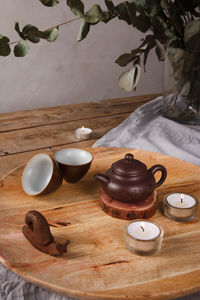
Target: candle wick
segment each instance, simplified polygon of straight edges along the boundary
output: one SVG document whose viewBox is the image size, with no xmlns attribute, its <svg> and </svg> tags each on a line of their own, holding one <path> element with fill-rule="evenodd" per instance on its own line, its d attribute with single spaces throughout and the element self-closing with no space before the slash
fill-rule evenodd
<svg viewBox="0 0 200 300">
<path fill-rule="evenodd" d="M 181 203 L 183 203 L 183 198 L 181 196 Z"/>
<path fill-rule="evenodd" d="M 144 233 L 144 228 L 141 226 L 140 226 L 143 231 Z"/>
</svg>

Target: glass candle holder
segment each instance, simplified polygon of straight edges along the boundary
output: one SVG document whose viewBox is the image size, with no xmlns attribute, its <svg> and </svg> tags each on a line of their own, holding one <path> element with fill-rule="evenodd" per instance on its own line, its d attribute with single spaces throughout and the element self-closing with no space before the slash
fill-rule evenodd
<svg viewBox="0 0 200 300">
<path fill-rule="evenodd" d="M 164 230 L 163 230 L 162 226 L 152 221 L 147 221 L 142 219 L 138 219 L 127 223 L 124 228 L 124 241 L 125 245 L 128 249 L 136 254 L 141 255 L 151 255 L 158 251 L 161 247 L 164 234 Z"/>
<path fill-rule="evenodd" d="M 165 195 L 163 201 L 163 212 L 165 216 L 173 220 L 183 222 L 187 222 L 191 221 L 195 218 L 197 214 L 197 210 L 199 203 L 197 199 L 190 195 L 178 193 L 172 193 Z"/>
<path fill-rule="evenodd" d="M 92 129 L 88 128 L 85 128 L 83 125 L 81 128 L 77 128 L 75 131 L 75 137 L 76 135 L 77 139 L 82 140 L 89 139 L 92 133 Z"/>
</svg>

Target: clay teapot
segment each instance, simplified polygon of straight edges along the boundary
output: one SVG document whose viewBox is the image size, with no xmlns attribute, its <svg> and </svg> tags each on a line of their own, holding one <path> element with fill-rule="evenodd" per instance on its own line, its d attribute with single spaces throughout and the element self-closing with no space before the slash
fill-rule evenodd
<svg viewBox="0 0 200 300">
<path fill-rule="evenodd" d="M 161 165 L 155 165 L 148 169 L 145 164 L 138 160 L 134 159 L 132 154 L 129 153 L 125 155 L 125 159 L 122 159 L 112 164 L 111 168 L 107 170 L 105 174 L 95 174 L 94 177 L 96 180 L 100 182 L 105 193 L 111 198 L 122 202 L 133 203 L 145 200 L 153 193 L 154 189 L 162 184 L 165 180 L 167 175 L 167 171 L 165 167 Z M 156 182 L 154 175 L 157 171 L 161 171 L 161 178 Z"/>
</svg>

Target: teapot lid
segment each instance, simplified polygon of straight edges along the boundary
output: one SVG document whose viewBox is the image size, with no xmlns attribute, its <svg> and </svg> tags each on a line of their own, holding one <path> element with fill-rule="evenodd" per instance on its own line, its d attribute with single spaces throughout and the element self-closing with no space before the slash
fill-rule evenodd
<svg viewBox="0 0 200 300">
<path fill-rule="evenodd" d="M 134 156 L 131 154 L 129 153 L 125 155 L 125 158 L 118 161 L 112 164 L 112 169 L 114 172 L 126 175 L 128 175 L 132 176 L 137 175 L 141 173 L 143 173 L 148 170 L 147 169 L 145 164 L 138 160 L 134 159 Z"/>
</svg>

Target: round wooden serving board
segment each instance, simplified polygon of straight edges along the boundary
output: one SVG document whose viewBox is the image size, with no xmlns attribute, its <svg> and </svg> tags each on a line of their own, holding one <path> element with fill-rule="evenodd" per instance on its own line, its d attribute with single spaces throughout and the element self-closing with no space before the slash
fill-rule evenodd
<svg viewBox="0 0 200 300">
<path fill-rule="evenodd" d="M 199 214 L 195 221 L 190 223 L 179 223 L 168 219 L 158 210 L 152 219 L 162 225 L 165 231 L 162 249 L 155 255 L 146 257 L 138 256 L 130 252 L 124 247 L 123 238 L 123 229 L 126 221 L 110 217 L 101 210 L 99 203 L 99 185 L 93 178 L 94 173 L 104 173 L 114 161 L 124 158 L 125 154 L 129 152 L 134 154 L 136 159 L 142 160 L 148 168 L 155 164 L 162 164 L 168 169 L 168 177 L 164 184 L 157 190 L 160 202 L 166 193 L 173 192 L 179 192 L 188 193 L 200 199 L 200 168 L 186 162 L 167 156 L 151 152 L 118 148 L 89 148 L 94 155 L 94 160 L 90 169 L 86 176 L 78 184 L 69 184 L 65 182 L 56 192 L 45 196 L 32 197 L 25 194 L 21 186 L 21 176 L 23 167 L 14 170 L 1 180 L 0 192 L 1 196 L 0 207 L 0 260 L 9 268 L 29 281 L 62 294 L 80 299 L 116 299 L 120 300 L 127 299 L 169 299 L 199 290 L 200 286 L 200 229 Z M 21 232 L 26 212 L 33 209 L 38 210 L 44 215 L 51 226 L 51 230 L 56 240 L 61 241 L 70 240 L 67 253 L 60 257 L 53 257 L 41 252 L 33 247 Z"/>
</svg>

